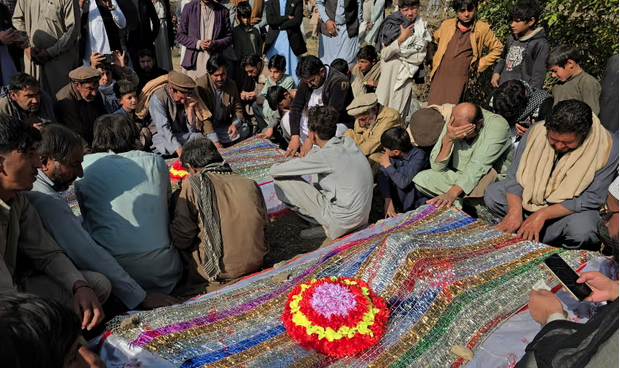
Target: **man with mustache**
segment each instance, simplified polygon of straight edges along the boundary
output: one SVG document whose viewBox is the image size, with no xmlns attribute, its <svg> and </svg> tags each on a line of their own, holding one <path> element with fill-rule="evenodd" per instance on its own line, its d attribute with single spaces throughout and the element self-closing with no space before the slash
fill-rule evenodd
<svg viewBox="0 0 620 368">
<path fill-rule="evenodd" d="M 58 120 L 83 137 L 88 145 L 92 144 L 93 136 L 93 126 L 96 118 L 106 113 L 104 103 L 98 89 L 101 72 L 93 68 L 87 67 L 79 67 L 69 73 L 71 82 L 60 90 L 56 96 L 57 101 L 55 107 L 55 112 Z"/>
<path fill-rule="evenodd" d="M 618 137 L 609 133 L 600 123 L 587 104 L 577 100 L 565 100 L 555 105 L 546 121 L 533 125 L 524 135 L 519 145 L 505 181 L 494 183 L 487 187 L 484 198 L 487 207 L 503 220 L 495 228 L 508 233 L 514 233 L 527 240 L 533 240 L 560 247 L 598 250 L 597 227 L 599 217 L 598 210 L 606 199 L 607 189 L 614 178 L 618 165 Z"/>
<path fill-rule="evenodd" d="M 55 122 L 55 116 L 53 110 L 53 101 L 49 95 L 40 89 L 40 84 L 35 78 L 25 73 L 19 73 L 11 77 L 9 85 L 2 88 L 0 92 L 0 113 L 2 113 L 13 116 L 39 129 L 46 123 Z"/>
</svg>

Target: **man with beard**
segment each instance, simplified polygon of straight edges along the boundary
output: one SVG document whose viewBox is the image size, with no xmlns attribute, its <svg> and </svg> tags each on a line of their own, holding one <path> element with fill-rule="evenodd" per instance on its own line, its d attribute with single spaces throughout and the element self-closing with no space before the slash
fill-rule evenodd
<svg viewBox="0 0 620 368">
<path fill-rule="evenodd" d="M 42 130 L 42 140 L 37 148 L 41 163 L 33 190 L 25 194 L 38 212 L 44 226 L 73 262 L 80 269 L 98 272 L 108 277 L 112 285 L 112 291 L 129 309 L 142 308 L 148 309 L 175 304 L 178 300 L 165 294 L 147 292 L 121 267 L 111 254 L 93 240 L 83 227 L 79 218 L 74 215 L 71 209 L 60 193 L 68 189 L 77 177 L 83 177 L 82 163 L 84 156 L 83 138 L 67 127 L 51 123 Z"/>
<path fill-rule="evenodd" d="M 552 367 L 578 366 L 583 367 L 614 367 L 618 361 L 618 303 L 619 289 L 618 282 L 610 279 L 598 271 L 581 272 L 577 283 L 587 283 L 593 293 L 585 299 L 586 302 L 607 302 L 585 325 L 567 321 L 560 300 L 552 293 L 546 290 L 535 290 L 530 292 L 529 311 L 533 318 L 544 327 L 526 348 L 526 353 L 516 366 L 518 368 L 540 368 L 550 366 L 548 362 L 553 362 Z M 605 247 L 617 263 L 618 259 L 618 201 L 619 183 L 617 178 L 610 186 L 607 195 L 607 209 L 601 210 L 601 218 L 599 222 L 599 237 Z"/>
<path fill-rule="evenodd" d="M 88 145 L 92 144 L 93 136 L 93 126 L 96 118 L 106 113 L 103 100 L 98 90 L 101 72 L 93 68 L 87 67 L 79 67 L 69 73 L 71 82 L 59 91 L 56 96 L 57 101 L 55 107 L 55 112 L 58 120 L 75 132 L 82 136 Z"/>
<path fill-rule="evenodd" d="M 378 161 L 383 154 L 383 147 L 381 143 L 381 138 L 384 132 L 390 128 L 403 125 L 399 112 L 389 107 L 379 104 L 377 100 L 377 96 L 373 93 L 358 95 L 347 108 L 348 115 L 355 117 L 355 124 L 353 129 L 347 130 L 343 136 L 353 140 L 368 159 L 374 175 L 378 172 L 380 166 Z"/>
<path fill-rule="evenodd" d="M 232 145 L 245 139 L 250 135 L 250 130 L 248 124 L 244 122 L 245 118 L 243 108 L 238 90 L 234 81 L 228 77 L 227 61 L 222 54 L 213 54 L 206 65 L 207 73 L 196 80 L 196 84 L 207 107 L 212 114 L 211 121 L 214 132 L 206 134 L 207 136 L 215 145 L 219 149 Z"/>
<path fill-rule="evenodd" d="M 607 190 L 615 175 L 618 165 L 618 137 L 609 133 L 601 124 L 588 105 L 582 101 L 566 100 L 555 105 L 545 121 L 534 125 L 525 133 L 519 145 L 505 181 L 489 185 L 484 196 L 485 204 L 494 214 L 503 218 L 496 228 L 507 233 L 514 233 L 527 240 L 533 240 L 556 246 L 598 250 L 597 239 L 598 210 L 605 201 Z"/>
<path fill-rule="evenodd" d="M 297 91 L 290 110 L 290 124 L 282 124 L 283 132 L 286 139 L 290 140 L 286 155 L 293 156 L 299 151 L 303 158 L 313 146 L 308 139 L 308 122 L 307 111 L 313 106 L 330 106 L 339 112 L 337 137 L 342 136 L 347 129 L 353 127 L 353 119 L 346 113 L 346 107 L 353 101 L 353 95 L 349 80 L 345 75 L 326 65 L 316 56 L 309 55 L 301 58 L 297 66 L 296 73 L 300 81 Z"/>
<path fill-rule="evenodd" d="M 165 70 L 157 66 L 155 60 L 155 55 L 151 50 L 147 49 L 141 49 L 138 54 L 138 59 L 139 63 L 136 70 L 139 80 L 137 88 L 137 95 L 139 96 L 144 86 L 150 81 L 158 77 L 168 74 Z"/>
<path fill-rule="evenodd" d="M 0 112 L 14 117 L 28 124 L 32 124 L 35 128 L 39 128 L 46 123 L 55 122 L 55 118 L 53 110 L 53 101 L 44 91 L 40 90 L 39 82 L 33 77 L 25 73 L 19 73 L 11 77 L 9 86 L 4 86 L 0 92 Z"/>
</svg>

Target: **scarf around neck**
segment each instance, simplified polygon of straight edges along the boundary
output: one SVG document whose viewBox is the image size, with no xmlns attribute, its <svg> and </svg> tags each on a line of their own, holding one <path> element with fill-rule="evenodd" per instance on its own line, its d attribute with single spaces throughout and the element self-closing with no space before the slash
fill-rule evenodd
<svg viewBox="0 0 620 368">
<path fill-rule="evenodd" d="M 579 147 L 566 153 L 555 163 L 557 155 L 553 147 L 548 143 L 547 130 L 543 122 L 535 125 L 530 129 L 525 148 L 520 161 L 516 177 L 518 182 L 523 188 L 522 205 L 525 210 L 532 212 L 579 196 L 594 180 L 595 173 L 606 165 L 612 146 L 612 139 L 610 134 L 600 123 L 599 119 L 593 114 L 593 124 L 588 135 Z"/>
<path fill-rule="evenodd" d="M 217 202 L 217 198 L 214 186 L 207 173 L 224 174 L 229 174 L 233 172 L 228 164 L 224 162 L 218 162 L 206 166 L 197 174 L 190 177 L 189 182 L 197 198 L 198 208 L 203 226 L 205 247 L 203 256 L 204 262 L 204 272 L 209 282 L 216 280 L 221 271 L 220 262 L 223 252 L 223 247 L 221 231 L 221 224 Z"/>
</svg>

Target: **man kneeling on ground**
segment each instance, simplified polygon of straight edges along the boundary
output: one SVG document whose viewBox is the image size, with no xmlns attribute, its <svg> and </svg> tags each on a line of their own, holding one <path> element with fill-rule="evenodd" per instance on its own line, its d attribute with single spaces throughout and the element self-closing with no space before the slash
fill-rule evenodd
<svg viewBox="0 0 620 368">
<path fill-rule="evenodd" d="M 329 238 L 336 239 L 367 224 L 371 205 L 373 182 L 373 175 L 367 160 L 356 144 L 350 139 L 336 137 L 337 124 L 339 112 L 329 106 L 316 106 L 309 109 L 308 138 L 315 147 L 303 158 L 272 166 L 269 174 L 274 177 L 276 193 L 279 199 L 291 207 L 303 217 L 311 222 L 321 224 Z M 301 175 L 314 175 L 314 184 L 310 184 L 303 179 Z"/>
<path fill-rule="evenodd" d="M 260 189 L 254 181 L 234 173 L 228 164 L 224 162 L 215 145 L 208 138 L 201 138 L 185 143 L 180 161 L 189 173 L 189 179 L 183 181 L 180 195 L 177 201 L 174 218 L 171 224 L 171 232 L 174 245 L 178 248 L 186 267 L 185 285 L 182 294 L 189 295 L 214 291 L 226 284 L 245 275 L 259 270 L 262 265 L 264 255 L 268 252 L 264 231 L 269 222 L 265 203 Z"/>
<path fill-rule="evenodd" d="M 524 135 L 516 151 L 515 159 L 508 172 L 506 180 L 488 186 L 484 196 L 485 204 L 494 214 L 504 218 L 497 226 L 498 230 L 516 234 L 527 240 L 541 241 L 546 244 L 571 248 L 587 248 L 598 250 L 597 234 L 598 209 L 605 202 L 608 188 L 618 167 L 618 135 L 611 135 L 602 125 L 586 103 L 575 100 L 565 100 L 555 105 L 545 121 L 534 125 Z"/>
</svg>

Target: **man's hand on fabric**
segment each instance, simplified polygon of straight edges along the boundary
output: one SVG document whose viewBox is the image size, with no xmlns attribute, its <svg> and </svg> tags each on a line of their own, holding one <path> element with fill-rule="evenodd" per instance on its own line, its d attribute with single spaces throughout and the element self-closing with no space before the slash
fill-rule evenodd
<svg viewBox="0 0 620 368">
<path fill-rule="evenodd" d="M 549 317 L 554 313 L 563 313 L 563 308 L 561 302 L 554 294 L 547 290 L 542 289 L 540 290 L 532 290 L 529 294 L 530 299 L 528 305 L 532 318 L 542 325 L 546 324 Z"/>
<path fill-rule="evenodd" d="M 580 283 L 586 283 L 592 290 L 592 294 L 583 300 L 593 302 L 612 301 L 618 298 L 619 294 L 619 286 L 618 281 L 613 281 L 601 273 L 596 271 L 591 271 L 587 272 L 579 273 L 579 279 L 575 282 Z"/>
<path fill-rule="evenodd" d="M 299 135 L 293 135 L 290 141 L 286 153 L 285 151 L 285 156 L 288 157 L 294 157 L 295 155 L 299 150 L 301 146 L 300 137 Z"/>
<path fill-rule="evenodd" d="M 456 196 L 449 192 L 446 193 L 438 196 L 437 196 L 427 201 L 428 202 L 425 203 L 434 205 L 439 208 L 446 207 L 451 207 L 456 198 Z"/>
<path fill-rule="evenodd" d="M 269 139 L 273 137 L 274 129 L 275 128 L 269 127 L 265 130 L 265 133 L 261 133 L 257 134 L 257 137 L 264 139 Z"/>
<path fill-rule="evenodd" d="M 522 216 L 520 214 L 516 214 L 508 213 L 502 220 L 500 223 L 495 226 L 495 229 L 508 233 L 515 233 L 521 226 L 523 222 Z"/>
<path fill-rule="evenodd" d="M 522 224 L 517 232 L 517 236 L 518 236 L 526 240 L 533 240 L 539 243 L 539 236 L 542 229 L 546 221 L 546 217 L 543 211 L 541 210 L 535 212 L 526 219 Z"/>
<path fill-rule="evenodd" d="M 396 217 L 397 215 L 393 202 L 394 201 L 390 198 L 386 198 L 385 200 L 384 207 L 385 218 Z"/>
<path fill-rule="evenodd" d="M 76 312 L 82 319 L 82 324 L 80 328 L 90 330 L 101 322 L 105 316 L 104 312 L 93 289 L 89 285 L 82 281 L 77 281 L 74 285 L 73 307 Z"/>
<path fill-rule="evenodd" d="M 304 157 L 309 153 L 313 146 L 313 143 L 311 139 L 306 139 L 300 150 L 300 157 Z"/>
<path fill-rule="evenodd" d="M 412 36 L 414 31 L 413 30 L 414 25 L 413 23 L 407 27 L 406 28 L 401 25 L 400 26 L 400 34 L 397 40 L 399 45 L 403 43 L 405 41 L 411 36 Z"/>
<path fill-rule="evenodd" d="M 181 300 L 169 295 L 158 293 L 147 293 L 146 298 L 141 302 L 141 307 L 148 310 L 163 307 L 169 306 L 181 303 Z"/>
</svg>

